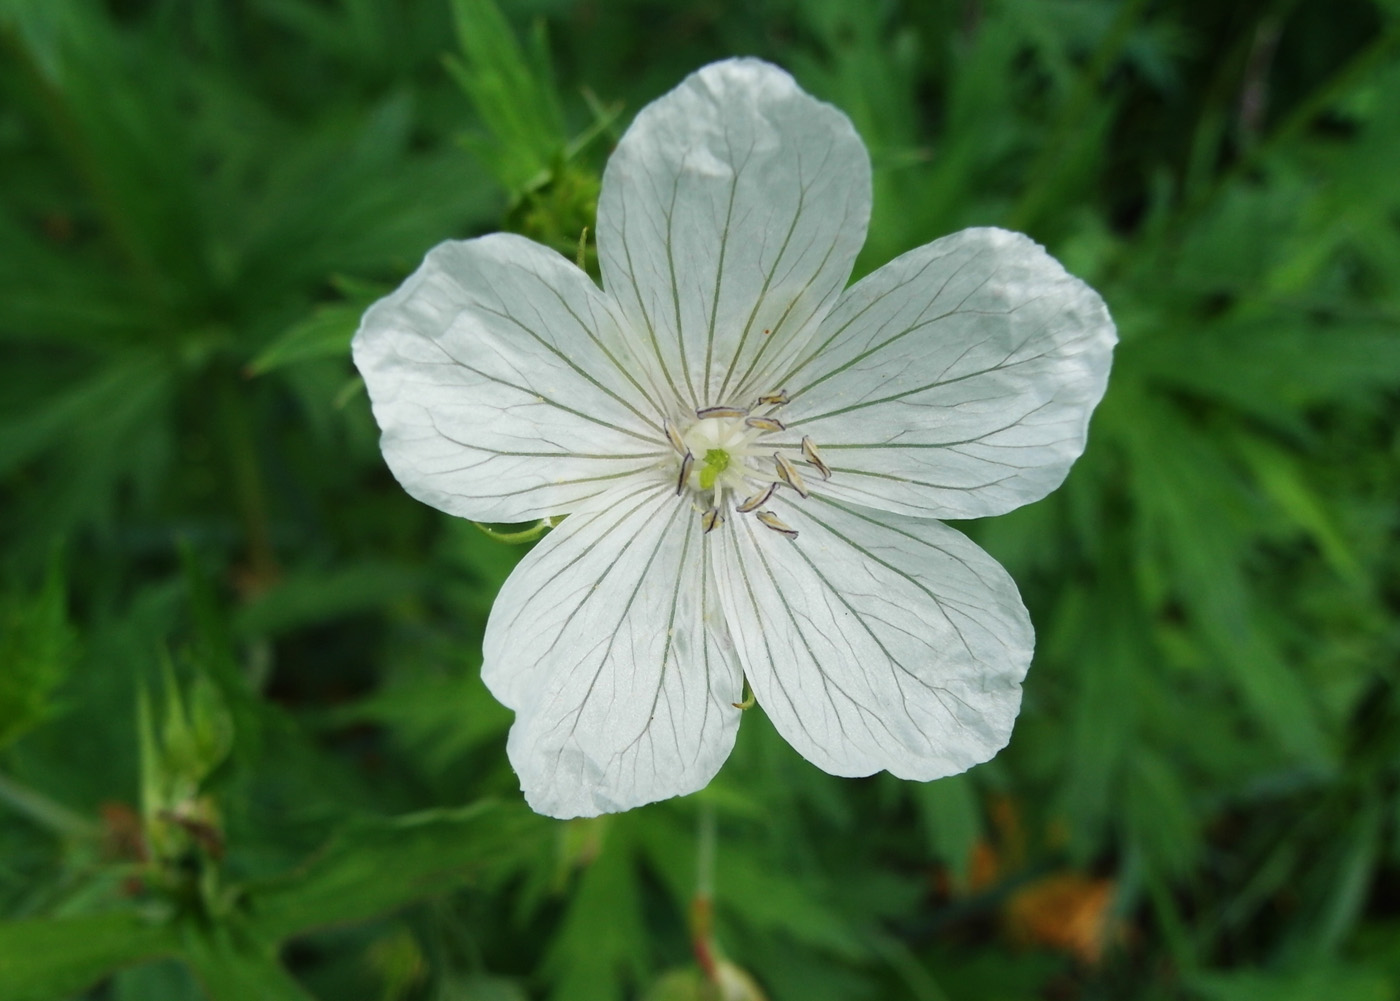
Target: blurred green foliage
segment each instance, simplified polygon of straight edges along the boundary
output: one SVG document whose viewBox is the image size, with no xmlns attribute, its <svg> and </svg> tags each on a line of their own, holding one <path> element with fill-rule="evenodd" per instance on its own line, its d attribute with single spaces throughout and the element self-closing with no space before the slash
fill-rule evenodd
<svg viewBox="0 0 1400 1001">
<path fill-rule="evenodd" d="M 710 996 L 690 957 L 695 938 L 724 952 L 736 995 L 791 999 L 1135 999 L 1383 1001 L 1400 995 L 1400 261 L 1400 7 L 1395 2 L 1060 0 L 698 0 L 454 0 L 0 0 L 0 915 L 0 999 L 282 999 L 656 1001 Z M 388 477 L 346 349 L 360 313 L 440 240 L 510 227 L 573 254 L 592 218 L 606 150 L 635 111 L 702 63 L 734 53 L 771 58 L 852 116 L 876 163 L 875 215 L 860 271 L 966 224 L 1025 229 L 1105 295 L 1123 338 L 1086 457 L 1049 500 L 968 530 L 1019 580 L 1041 636 L 1013 745 L 986 767 L 933 785 L 829 778 L 798 758 L 754 710 L 729 764 L 705 793 L 606 820 L 558 824 L 524 810 L 502 749 L 510 719 L 476 677 L 484 616 L 520 551 L 415 503 Z M 713 942 L 695 902 L 699 846 L 715 831 Z"/>
</svg>

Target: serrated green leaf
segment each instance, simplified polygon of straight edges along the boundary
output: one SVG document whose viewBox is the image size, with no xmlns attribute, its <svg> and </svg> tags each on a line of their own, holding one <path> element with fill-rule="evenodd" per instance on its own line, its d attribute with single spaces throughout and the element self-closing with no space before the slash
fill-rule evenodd
<svg viewBox="0 0 1400 1001">
<path fill-rule="evenodd" d="M 1311 538 L 1337 574 L 1355 589 L 1366 589 L 1369 579 L 1357 555 L 1342 534 L 1329 508 L 1306 479 L 1306 461 L 1304 457 L 1289 454 L 1259 436 L 1242 434 L 1234 437 L 1234 445 L 1249 465 L 1258 483 L 1274 503 L 1297 527 Z M 1400 336 L 1395 340 L 1400 348 Z"/>
<path fill-rule="evenodd" d="M 514 198 L 540 183 L 567 147 L 567 138 L 542 46 L 536 44 L 531 61 L 493 0 L 454 0 L 452 9 L 464 60 L 448 59 L 448 69 L 471 99 L 492 139 L 470 141 L 474 151 L 487 164 Z"/>
<path fill-rule="evenodd" d="M 547 823 L 520 807 L 483 802 L 457 810 L 435 810 L 393 819 L 365 819 L 352 822 L 302 868 L 279 879 L 248 887 L 246 898 L 250 924 L 259 939 L 274 942 L 318 928 L 362 921 L 470 882 L 530 854 L 549 829 Z"/>
<path fill-rule="evenodd" d="M 0 749 L 12 742 L 25 732 L 43 721 L 51 711 L 53 693 L 70 671 L 77 655 L 77 636 L 68 616 L 66 583 L 59 556 L 54 555 L 44 583 L 38 594 L 0 601 Z"/>
<path fill-rule="evenodd" d="M 1284 658 L 1273 635 L 1261 624 L 1254 591 L 1242 565 L 1255 542 L 1251 528 L 1254 515 L 1235 471 L 1217 444 L 1170 406 L 1139 399 L 1139 420 L 1126 430 L 1132 443 L 1134 491 L 1142 510 L 1142 551 L 1153 553 L 1172 580 L 1173 592 L 1260 725 L 1281 747 L 1316 766 L 1324 765 L 1335 751 L 1322 729 L 1315 700 L 1300 674 Z"/>
<path fill-rule="evenodd" d="M 513 718 L 512 712 L 493 698 L 473 668 L 445 677 L 437 676 L 407 679 L 387 687 L 349 706 L 333 711 L 328 718 L 336 725 L 370 723 L 386 727 L 432 772 L 445 773 L 454 768 L 473 750 L 489 743 L 501 746 Z"/>
</svg>

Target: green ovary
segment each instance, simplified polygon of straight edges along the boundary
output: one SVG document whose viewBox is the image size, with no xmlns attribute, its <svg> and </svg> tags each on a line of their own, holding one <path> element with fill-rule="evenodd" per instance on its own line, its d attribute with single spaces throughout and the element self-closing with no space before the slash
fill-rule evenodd
<svg viewBox="0 0 1400 1001">
<path fill-rule="evenodd" d="M 708 449 L 704 457 L 703 465 L 699 472 L 699 481 L 701 489 L 712 489 L 718 475 L 726 470 L 730 463 L 730 456 L 724 449 Z"/>
</svg>

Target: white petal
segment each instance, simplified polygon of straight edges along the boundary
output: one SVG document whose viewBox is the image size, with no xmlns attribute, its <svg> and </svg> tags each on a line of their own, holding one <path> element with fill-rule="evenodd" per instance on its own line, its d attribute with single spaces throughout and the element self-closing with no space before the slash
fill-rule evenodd
<svg viewBox="0 0 1400 1001">
<path fill-rule="evenodd" d="M 449 513 L 483 521 L 520 521 L 563 512 L 671 454 L 660 425 L 661 413 L 632 373 L 642 368 L 630 357 L 610 303 L 585 274 L 554 252 L 519 236 L 500 234 L 437 246 L 401 288 L 369 309 L 353 342 L 355 363 L 364 377 L 382 436 L 381 446 L 391 470 L 410 495 Z"/>
<path fill-rule="evenodd" d="M 793 433 L 813 437 L 834 475 L 821 489 L 832 497 L 880 509 L 924 517 L 968 518 L 999 514 L 1038 499 L 1059 485 L 1084 447 L 1090 414 L 1104 392 L 1116 333 L 1102 299 L 1027 237 L 998 229 L 968 229 L 907 253 L 850 288 L 824 322 L 814 344 L 788 377 L 791 402 L 782 416 Z"/>
<path fill-rule="evenodd" d="M 1009 739 L 1033 645 L 1032 627 L 1013 581 L 994 560 L 958 532 L 938 523 L 851 508 L 816 496 L 778 508 L 779 517 L 799 533 L 791 540 L 745 516 L 730 519 L 718 558 L 720 595 L 742 663 L 756 697 L 781 734 L 807 759 L 832 774 L 857 776 L 885 769 L 899 777 L 926 780 L 957 773 L 994 755 Z"/>
<path fill-rule="evenodd" d="M 607 164 L 599 203 L 598 246 L 605 288 L 617 299 L 650 354 L 650 360 L 684 406 L 744 405 L 761 393 L 782 388 L 769 384 L 772 374 L 789 364 L 844 286 L 865 235 L 870 209 L 870 166 L 863 144 L 842 112 L 809 96 L 783 70 L 751 58 L 708 65 L 639 113 Z"/>
<path fill-rule="evenodd" d="M 708 548 L 689 498 L 673 496 L 669 487 L 638 486 L 613 491 L 570 516 L 526 557 L 506 582 L 492 608 L 485 638 L 483 677 L 495 696 L 519 713 L 509 736 L 508 752 L 531 807 L 555 817 L 593 816 L 695 791 L 708 783 L 730 752 L 738 727 L 742 680 L 717 602 Z"/>
</svg>

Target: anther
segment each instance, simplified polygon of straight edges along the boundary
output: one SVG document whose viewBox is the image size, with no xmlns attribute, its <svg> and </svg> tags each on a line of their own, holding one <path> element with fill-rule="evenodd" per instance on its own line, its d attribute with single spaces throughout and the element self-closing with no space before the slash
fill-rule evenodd
<svg viewBox="0 0 1400 1001">
<path fill-rule="evenodd" d="M 736 510 L 741 513 L 749 513 L 764 504 L 770 499 L 776 488 L 776 482 L 770 482 L 764 490 L 748 498 L 737 506 Z"/>
<path fill-rule="evenodd" d="M 667 420 L 663 420 L 663 426 L 666 434 L 673 447 L 678 453 L 683 455 L 687 454 L 689 450 L 680 434 L 673 424 Z"/>
<path fill-rule="evenodd" d="M 759 397 L 757 403 L 761 405 L 781 406 L 786 405 L 789 401 L 789 397 L 785 390 L 774 393 L 768 394 Z"/>
<path fill-rule="evenodd" d="M 802 453 L 807 462 L 817 469 L 824 480 L 829 480 L 831 476 L 831 471 L 822 458 L 815 444 L 809 436 L 804 436 L 801 443 Z"/>
<path fill-rule="evenodd" d="M 686 451 L 683 457 L 677 481 L 676 492 L 678 496 L 683 493 L 690 477 L 694 464 L 694 457 L 691 452 Z"/>
<path fill-rule="evenodd" d="M 797 538 L 798 532 L 782 521 L 772 511 L 759 511 L 756 515 L 757 519 L 767 527 L 792 539 Z"/>
<path fill-rule="evenodd" d="M 785 425 L 779 420 L 770 417 L 754 416 L 750 416 L 745 419 L 746 426 L 765 432 L 776 432 L 786 430 Z"/>
<path fill-rule="evenodd" d="M 794 465 L 780 453 L 775 452 L 773 456 L 776 465 L 778 476 L 804 498 L 808 497 L 810 493 L 802 477 Z"/>
<path fill-rule="evenodd" d="M 697 418 L 702 420 L 714 418 L 743 418 L 749 414 L 746 409 L 729 406 L 712 406 L 695 410 Z"/>
<path fill-rule="evenodd" d="M 724 516 L 717 507 L 712 507 L 702 513 L 701 518 L 702 532 L 707 534 L 724 523 L 725 519 Z"/>
</svg>

